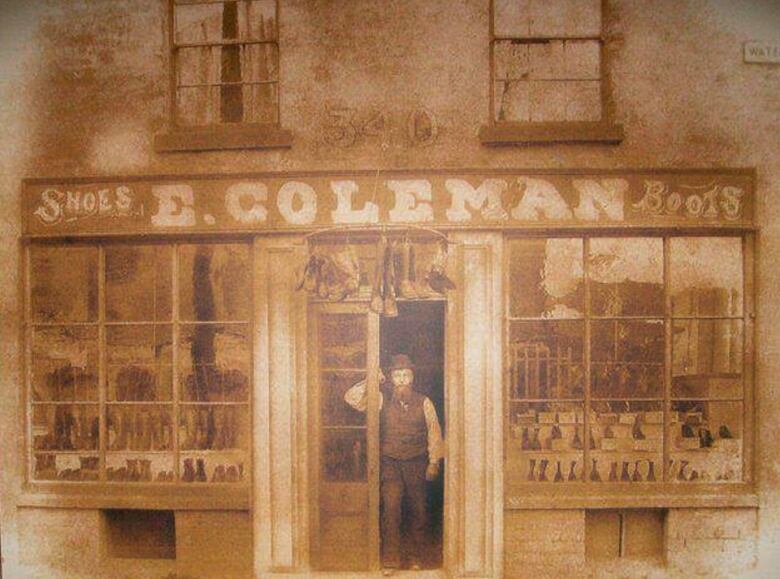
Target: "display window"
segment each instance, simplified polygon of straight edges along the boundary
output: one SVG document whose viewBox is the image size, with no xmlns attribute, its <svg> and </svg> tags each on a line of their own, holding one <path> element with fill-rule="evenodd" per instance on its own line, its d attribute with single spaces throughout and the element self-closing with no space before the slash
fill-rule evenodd
<svg viewBox="0 0 780 579">
<path fill-rule="evenodd" d="M 749 294 L 751 236 L 681 235 L 603 236 L 596 233 L 585 236 L 508 238 L 505 379 L 506 386 L 505 479 L 510 489 L 518 485 L 577 484 L 622 485 L 646 483 L 679 485 L 741 483 L 749 481 L 751 379 L 745 369 L 752 367 L 749 336 L 752 331 Z"/>
<path fill-rule="evenodd" d="M 28 285 L 26 325 L 29 429 L 29 480 L 38 481 L 175 484 L 180 483 L 247 483 L 249 476 L 251 365 L 251 257 L 249 245 L 237 243 L 138 244 L 110 243 L 99 245 L 80 244 L 30 245 L 27 249 Z"/>
</svg>

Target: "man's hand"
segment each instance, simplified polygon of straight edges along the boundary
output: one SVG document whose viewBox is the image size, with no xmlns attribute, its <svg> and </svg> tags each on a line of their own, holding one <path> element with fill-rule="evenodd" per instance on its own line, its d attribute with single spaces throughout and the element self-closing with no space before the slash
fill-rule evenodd
<svg viewBox="0 0 780 579">
<path fill-rule="evenodd" d="M 431 482 L 437 479 L 439 475 L 439 463 L 429 463 L 428 467 L 427 467 L 425 476 L 427 481 Z"/>
</svg>

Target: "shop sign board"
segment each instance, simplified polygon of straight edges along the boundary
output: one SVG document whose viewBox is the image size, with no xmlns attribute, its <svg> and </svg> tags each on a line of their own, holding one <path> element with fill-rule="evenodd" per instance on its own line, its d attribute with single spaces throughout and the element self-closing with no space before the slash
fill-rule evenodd
<svg viewBox="0 0 780 579">
<path fill-rule="evenodd" d="M 753 216 L 753 172 L 746 170 L 654 171 L 648 170 L 555 172 L 496 170 L 341 172 L 337 173 L 285 173 L 227 176 L 181 176 L 45 180 L 31 179 L 24 182 L 22 210 L 25 234 L 38 236 L 177 233 L 316 229 L 337 226 L 374 226 L 382 224 L 412 224 L 444 228 L 479 227 L 508 228 L 564 226 L 750 226 Z"/>
<path fill-rule="evenodd" d="M 744 60 L 746 63 L 767 64 L 780 64 L 780 42 L 765 42 L 753 41 L 751 42 L 746 42 L 744 46 Z"/>
</svg>

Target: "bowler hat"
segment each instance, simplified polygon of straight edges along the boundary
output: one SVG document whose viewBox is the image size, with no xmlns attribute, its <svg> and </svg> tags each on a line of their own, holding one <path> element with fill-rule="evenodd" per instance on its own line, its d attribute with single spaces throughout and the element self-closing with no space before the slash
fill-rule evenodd
<svg viewBox="0 0 780 579">
<path fill-rule="evenodd" d="M 392 356 L 390 364 L 388 368 L 389 371 L 397 370 L 402 369 L 410 369 L 414 370 L 414 365 L 411 360 L 409 356 L 405 354 L 397 354 Z"/>
</svg>

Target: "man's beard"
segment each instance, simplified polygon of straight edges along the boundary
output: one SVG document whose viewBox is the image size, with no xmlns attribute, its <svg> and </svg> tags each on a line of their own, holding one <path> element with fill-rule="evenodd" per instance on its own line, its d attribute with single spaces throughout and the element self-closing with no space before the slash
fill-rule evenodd
<svg viewBox="0 0 780 579">
<path fill-rule="evenodd" d="M 394 396 L 399 399 L 404 401 L 408 399 L 411 394 L 412 389 L 410 385 L 402 385 L 400 386 L 394 386 Z"/>
</svg>

